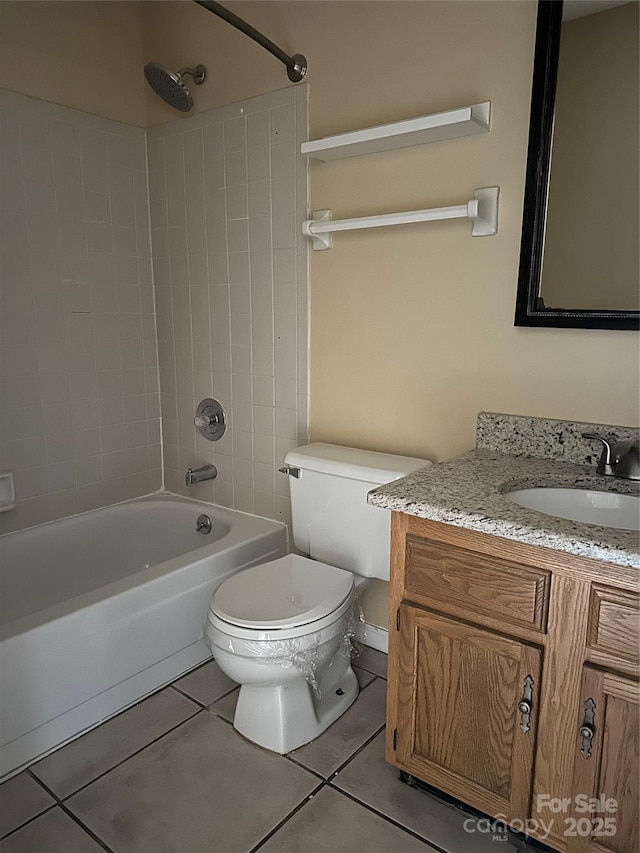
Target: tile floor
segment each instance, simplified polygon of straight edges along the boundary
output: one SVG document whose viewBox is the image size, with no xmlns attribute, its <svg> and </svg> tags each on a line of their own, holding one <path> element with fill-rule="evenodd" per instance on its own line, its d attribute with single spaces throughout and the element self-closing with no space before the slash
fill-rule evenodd
<svg viewBox="0 0 640 853">
<path fill-rule="evenodd" d="M 317 740 L 283 757 L 244 741 L 231 726 L 238 688 L 211 661 L 0 785 L 0 853 L 251 853 L 430 853 L 510 853 L 526 849 L 515 841 L 493 842 L 491 835 L 469 834 L 463 829 L 464 812 L 398 781 L 397 771 L 383 761 L 386 655 L 364 647 L 354 664 L 362 690 L 355 704 Z"/>
</svg>

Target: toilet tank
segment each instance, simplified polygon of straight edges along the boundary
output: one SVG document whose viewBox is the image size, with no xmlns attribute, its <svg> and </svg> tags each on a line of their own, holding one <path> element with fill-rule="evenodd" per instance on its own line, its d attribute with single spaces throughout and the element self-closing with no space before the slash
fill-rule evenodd
<svg viewBox="0 0 640 853">
<path fill-rule="evenodd" d="M 367 504 L 367 493 L 372 489 L 430 465 L 426 460 L 321 443 L 313 443 L 288 452 L 284 458 L 287 468 L 299 470 L 299 476 L 289 476 L 293 536 L 296 548 L 313 558 L 331 565 L 349 570 L 360 576 L 389 580 L 390 511 Z"/>
</svg>

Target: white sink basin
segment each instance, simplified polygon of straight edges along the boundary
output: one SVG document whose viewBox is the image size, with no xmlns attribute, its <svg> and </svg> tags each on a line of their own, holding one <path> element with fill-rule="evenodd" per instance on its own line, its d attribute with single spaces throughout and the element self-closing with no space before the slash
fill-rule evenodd
<svg viewBox="0 0 640 853">
<path fill-rule="evenodd" d="M 640 497 L 636 496 L 582 489 L 577 489 L 546 487 L 537 487 L 510 491 L 504 494 L 505 498 L 523 507 L 553 516 L 580 522 L 613 528 L 636 531 L 640 530 Z"/>
</svg>

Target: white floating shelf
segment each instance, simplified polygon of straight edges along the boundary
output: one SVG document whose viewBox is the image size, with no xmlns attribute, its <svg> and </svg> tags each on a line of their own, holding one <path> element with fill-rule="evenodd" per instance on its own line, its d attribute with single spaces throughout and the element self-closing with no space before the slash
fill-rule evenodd
<svg viewBox="0 0 640 853">
<path fill-rule="evenodd" d="M 420 117 L 358 130 L 307 142 L 301 144 L 301 153 L 322 161 L 327 161 L 415 146 L 445 140 L 481 134 L 489 131 L 491 103 L 487 101 L 478 104 Z"/>
</svg>

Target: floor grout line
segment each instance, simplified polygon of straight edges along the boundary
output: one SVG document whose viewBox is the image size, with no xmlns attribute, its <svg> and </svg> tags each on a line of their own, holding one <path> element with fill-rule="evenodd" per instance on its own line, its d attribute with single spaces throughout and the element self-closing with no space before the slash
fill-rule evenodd
<svg viewBox="0 0 640 853">
<path fill-rule="evenodd" d="M 255 853 L 287 823 L 296 814 L 315 796 L 327 785 L 324 778 L 319 785 L 311 792 L 269 832 L 252 848 L 247 853 Z"/>
<path fill-rule="evenodd" d="M 182 696 L 197 704 L 202 710 L 209 706 L 205 705 L 200 701 L 191 696 L 183 690 L 175 686 L 175 684 L 170 684 L 169 687 Z"/>
<path fill-rule="evenodd" d="M 71 819 L 91 837 L 97 843 L 108 853 L 113 853 L 112 849 L 106 845 L 107 844 L 88 827 L 72 812 L 69 809 L 64 803 L 60 803 L 60 807 L 69 818 Z"/>
<path fill-rule="evenodd" d="M 359 799 L 354 795 L 332 784 L 332 780 L 328 780 L 327 784 L 331 789 L 343 795 L 349 799 L 365 808 L 400 829 L 431 847 L 437 853 L 452 853 L 421 835 L 371 806 L 367 803 Z"/>
<path fill-rule="evenodd" d="M 175 684 L 171 684 L 170 687 L 184 697 L 194 702 L 204 709 L 209 709 L 211 706 L 225 698 L 238 689 L 239 685 L 237 684 L 217 697 L 209 703 L 205 704 L 188 693 L 183 689 L 176 686 Z"/>
<path fill-rule="evenodd" d="M 304 765 L 295 759 L 290 757 L 290 754 L 286 753 L 273 753 L 274 755 L 278 755 L 288 761 L 292 764 L 310 773 L 324 783 L 327 781 L 322 774 Z M 215 716 L 233 728 L 233 721 L 221 716 L 214 711 L 210 705 L 205 710 L 209 711 Z M 263 747 L 257 747 L 263 749 Z"/>
<path fill-rule="evenodd" d="M 376 737 L 386 728 L 386 723 L 383 723 L 358 749 L 331 774 L 327 781 L 331 781 L 336 776 L 354 759 L 367 747 L 371 744 Z"/>
<path fill-rule="evenodd" d="M 105 776 L 112 771 L 160 740 L 197 716 L 205 709 L 199 707 L 194 713 L 157 737 L 147 743 L 141 748 L 136 750 L 123 759 L 117 762 L 88 782 L 61 798 L 48 788 L 41 781 L 29 767 L 28 769 L 43 786 L 50 791 L 60 805 L 64 804 L 72 797 L 84 790 L 92 784 Z"/>
<path fill-rule="evenodd" d="M 207 711 L 233 728 L 233 722 L 220 715 L 212 707 L 237 690 L 236 685 L 210 703 L 205 705 L 172 682 L 153 692 L 154 694 L 171 687 L 179 695 L 193 703 L 195 709 L 189 716 L 113 765 L 103 772 L 63 797 L 59 796 L 38 777 L 34 768 L 37 762 L 23 771 L 55 800 L 48 808 L 16 827 L 3 837 L 9 837 L 57 806 L 108 853 L 114 853 L 103 841 L 72 812 L 68 804 L 69 800 L 131 759 L 155 744 L 193 719 L 203 711 Z M 326 778 L 320 773 L 287 754 L 283 755 L 291 764 L 304 770 L 318 781 L 317 786 L 247 853 L 255 853 L 316 795 L 326 786 L 338 792 L 407 833 L 428 844 L 434 845 L 416 833 L 339 788 L 332 783 L 336 776 L 350 764 L 385 728 L 384 723 L 371 735 L 344 761 Z M 384 677 L 359 665 L 360 670 L 372 676 L 371 680 L 359 689 L 360 695 L 372 684 L 379 679 L 386 681 Z M 146 697 L 113 717 L 119 716 L 150 697 Z M 210 659 L 191 670 L 189 674 L 211 663 Z M 438 847 L 433 848 L 441 853 L 448 853 Z"/>
<path fill-rule="evenodd" d="M 319 772 L 303 764 L 299 761 L 293 758 L 287 753 L 282 756 L 294 765 L 310 773 L 325 782 L 328 780 Z"/>
<path fill-rule="evenodd" d="M 206 707 L 205 710 L 212 714 L 217 718 L 229 725 L 233 728 L 233 720 L 230 720 L 223 716 L 219 713 L 213 709 L 213 702 L 212 705 Z"/>
<path fill-rule="evenodd" d="M 0 841 L 3 841 L 13 835 L 17 832 L 43 815 L 54 809 L 61 804 L 57 801 L 47 807 L 47 808 L 15 827 L 4 835 L 0 837 Z"/>
<path fill-rule="evenodd" d="M 236 685 L 224 693 L 206 706 L 204 706 L 208 708 L 212 705 L 220 701 L 228 696 L 232 693 L 239 689 L 240 685 L 236 684 Z"/>
<path fill-rule="evenodd" d="M 26 768 L 24 772 L 25 772 L 41 787 L 51 796 L 55 799 L 57 803 L 61 802 L 60 798 L 41 780 L 36 776 L 32 769 L 33 765 Z"/>
<path fill-rule="evenodd" d="M 291 753 L 278 754 L 294 765 L 310 773 L 323 782 L 327 782 L 350 762 L 364 748 L 384 729 L 384 725 L 375 732 L 375 734 L 368 738 L 365 743 L 356 750 L 343 764 L 339 766 L 338 770 L 332 772 L 329 777 L 325 777 L 318 771 L 304 764 L 299 760 L 291 756 Z M 233 721 L 227 719 L 219 715 L 209 706 L 204 709 L 209 711 L 233 728 Z"/>
</svg>

